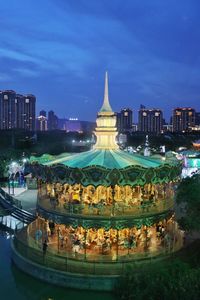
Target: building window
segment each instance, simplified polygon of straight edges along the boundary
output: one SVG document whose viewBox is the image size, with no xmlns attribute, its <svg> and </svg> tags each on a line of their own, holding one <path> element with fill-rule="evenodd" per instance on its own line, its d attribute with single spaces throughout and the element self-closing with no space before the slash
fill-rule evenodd
<svg viewBox="0 0 200 300">
<path fill-rule="evenodd" d="M 29 99 L 27 97 L 25 100 L 25 103 L 29 103 Z"/>
<path fill-rule="evenodd" d="M 8 95 L 4 95 L 4 100 L 8 100 Z"/>
</svg>

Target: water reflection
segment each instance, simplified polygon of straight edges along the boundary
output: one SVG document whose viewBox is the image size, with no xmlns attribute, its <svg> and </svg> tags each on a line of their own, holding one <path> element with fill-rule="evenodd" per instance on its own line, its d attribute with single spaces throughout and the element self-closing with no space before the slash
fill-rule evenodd
<svg viewBox="0 0 200 300">
<path fill-rule="evenodd" d="M 61 288 L 38 280 L 22 272 L 11 262 L 10 255 L 10 243 L 11 233 L 4 231 L 0 230 L 0 259 L 1 263 L 0 280 L 0 287 L 2 295 L 6 295 L 5 299 L 10 300 L 10 299 L 21 300 L 67 300 L 65 299 L 82 300 L 98 300 L 102 299 L 107 300 L 113 300 L 115 299 L 113 295 L 109 293 L 101 293 Z"/>
</svg>

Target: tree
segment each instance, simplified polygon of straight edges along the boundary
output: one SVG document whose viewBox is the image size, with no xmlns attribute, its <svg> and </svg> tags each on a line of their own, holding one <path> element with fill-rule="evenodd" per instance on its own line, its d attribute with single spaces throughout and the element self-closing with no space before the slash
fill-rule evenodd
<svg viewBox="0 0 200 300">
<path fill-rule="evenodd" d="M 151 264 L 141 265 L 140 267 L 130 268 L 122 279 L 119 281 L 115 291 L 119 299 L 134 300 L 161 300 L 159 299 L 167 300 L 169 299 L 174 300 L 179 299 L 186 300 L 188 299 L 195 300 L 199 299 L 200 295 L 200 283 L 199 279 L 200 273 L 200 269 L 191 268 L 189 265 L 177 259 L 171 262 L 167 261 L 166 262 L 162 261 Z"/>
<path fill-rule="evenodd" d="M 184 230 L 189 231 L 194 231 L 192 230 L 199 231 L 200 229 L 200 178 L 200 174 L 193 175 L 195 176 L 184 178 L 178 187 L 176 197 L 176 202 L 178 205 L 178 210 L 177 215 L 179 224 Z"/>
</svg>

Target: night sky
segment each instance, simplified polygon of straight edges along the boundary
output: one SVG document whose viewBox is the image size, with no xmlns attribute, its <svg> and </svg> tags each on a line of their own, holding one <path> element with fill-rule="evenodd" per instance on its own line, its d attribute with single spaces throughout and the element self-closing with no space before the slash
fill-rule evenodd
<svg viewBox="0 0 200 300">
<path fill-rule="evenodd" d="M 77 117 L 83 120 L 95 120 L 97 111 L 101 106 L 103 98 L 104 80 L 104 74 L 107 69 L 109 76 L 109 90 L 111 106 L 116 111 L 126 107 L 133 108 L 135 117 L 141 103 L 149 108 L 160 108 L 164 110 L 164 115 L 168 121 L 173 108 L 177 106 L 192 106 L 200 112 L 200 0 L 194 0 L 51 0 L 0 0 L 0 90 L 12 89 L 21 94 L 31 93 L 37 96 L 37 113 L 42 109 L 49 110 L 54 110 L 59 117 Z"/>
</svg>

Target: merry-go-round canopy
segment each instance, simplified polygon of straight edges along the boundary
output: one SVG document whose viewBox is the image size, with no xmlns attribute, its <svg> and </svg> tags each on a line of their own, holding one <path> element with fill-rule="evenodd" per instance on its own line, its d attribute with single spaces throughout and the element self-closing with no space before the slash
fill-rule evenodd
<svg viewBox="0 0 200 300">
<path fill-rule="evenodd" d="M 159 156 L 144 156 L 137 154 L 133 154 L 120 150 L 116 140 L 117 133 L 116 124 L 116 115 L 111 108 L 108 97 L 108 79 L 106 73 L 104 99 L 103 104 L 97 115 L 95 135 L 97 139 L 93 149 L 89 151 L 76 154 L 69 153 L 65 153 L 55 156 L 45 154 L 40 157 L 31 157 L 30 160 L 31 171 L 33 175 L 46 181 L 67 183 L 71 184 L 80 183 L 85 186 L 92 184 L 93 186 L 103 185 L 107 186 L 116 184 L 121 185 L 143 185 L 146 183 L 157 183 L 168 182 L 177 179 L 181 172 L 180 162 L 173 158 L 168 158 Z"/>
</svg>

